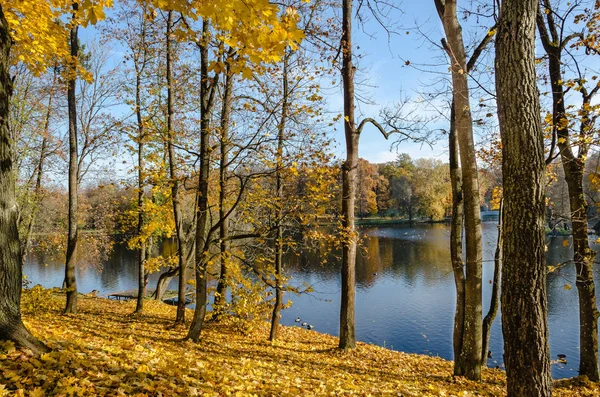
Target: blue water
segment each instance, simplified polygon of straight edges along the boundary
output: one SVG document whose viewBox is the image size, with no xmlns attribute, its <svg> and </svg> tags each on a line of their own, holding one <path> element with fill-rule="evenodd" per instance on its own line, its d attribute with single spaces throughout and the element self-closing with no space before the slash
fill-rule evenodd
<svg viewBox="0 0 600 397">
<path fill-rule="evenodd" d="M 452 342 L 453 319 L 455 307 L 455 290 L 449 254 L 449 229 L 447 225 L 425 225 L 412 228 L 393 226 L 361 227 L 364 250 L 360 251 L 357 267 L 356 332 L 359 340 L 406 352 L 434 355 L 451 360 L 453 355 Z M 313 293 L 287 297 L 293 301 L 293 306 L 283 312 L 282 324 L 295 326 L 297 316 L 312 325 L 316 331 L 337 335 L 339 326 L 340 267 L 336 259 L 323 266 L 314 254 L 287 257 L 286 270 L 296 285 L 308 284 L 314 289 Z M 558 275 L 551 274 L 548 278 L 550 344 L 552 359 L 556 360 L 558 354 L 567 354 L 567 364 L 552 364 L 553 377 L 560 378 L 576 376 L 578 364 L 578 314 L 574 267 L 570 265 L 563 268 Z M 82 265 L 77 271 L 79 291 L 86 292 L 96 289 L 102 294 L 137 288 L 136 254 L 117 246 L 110 259 L 100 266 Z M 63 264 L 49 259 L 30 256 L 26 262 L 24 272 L 33 284 L 39 283 L 47 287 L 61 286 L 64 275 Z M 484 313 L 488 311 L 497 228 L 494 223 L 483 223 L 484 246 L 483 287 Z M 572 255 L 569 237 L 553 237 L 548 242 L 547 264 L 554 265 L 567 261 Z M 502 368 L 502 338 L 499 314 L 493 325 L 490 344 L 491 357 L 487 365 Z M 151 275 L 150 286 L 154 286 L 158 275 Z M 567 291 L 564 284 L 570 284 L 573 288 Z"/>
</svg>

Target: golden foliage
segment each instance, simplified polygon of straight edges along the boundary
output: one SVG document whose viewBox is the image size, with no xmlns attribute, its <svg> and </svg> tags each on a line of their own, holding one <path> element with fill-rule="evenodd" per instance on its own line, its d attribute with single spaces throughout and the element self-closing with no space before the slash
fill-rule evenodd
<svg viewBox="0 0 600 397">
<path fill-rule="evenodd" d="M 68 46 L 68 25 L 60 22 L 62 16 L 72 13 L 71 6 L 73 2 L 69 0 L 0 0 L 0 6 L 9 26 L 11 38 L 14 44 L 11 50 L 13 63 L 22 62 L 37 74 L 44 72 L 47 67 L 54 64 L 59 60 L 69 61 L 71 59 Z M 104 18 L 103 8 L 112 6 L 112 0 L 83 0 L 74 18 L 75 23 L 85 26 L 89 23 L 94 24 L 99 20 Z"/>
<path fill-rule="evenodd" d="M 490 203 L 491 209 L 494 210 L 500 210 L 500 206 L 503 195 L 503 188 L 499 186 L 495 186 L 493 189 L 492 193 L 492 197 Z"/>
<path fill-rule="evenodd" d="M 52 348 L 52 352 L 34 358 L 28 351 L 17 350 L 11 342 L 0 343 L 0 395 L 34 396 L 51 395 L 74 396 L 130 395 L 141 396 L 227 396 L 350 396 L 504 396 L 505 376 L 501 370 L 483 370 L 483 382 L 473 382 L 452 376 L 452 363 L 439 358 L 401 353 L 362 343 L 352 352 L 338 351 L 336 338 L 296 327 L 282 327 L 280 342 L 272 344 L 267 341 L 267 325 L 245 336 L 220 323 L 209 323 L 199 344 L 180 341 L 186 329 L 171 326 L 175 308 L 155 301 L 148 301 L 145 306 L 148 315 L 142 318 L 130 315 L 136 302 L 123 303 L 84 296 L 80 299 L 81 314 L 74 316 L 59 315 L 64 297 L 54 294 L 51 299 L 58 307 L 36 315 L 24 308 L 25 319 L 29 328 Z M 557 381 L 554 393 L 561 396 L 593 396 L 600 392 L 597 384 L 581 381 Z"/>
<path fill-rule="evenodd" d="M 224 47 L 236 48 L 238 59 L 233 66 L 233 73 L 240 73 L 246 78 L 251 77 L 251 69 L 247 67 L 246 62 L 257 65 L 263 62 L 271 63 L 280 61 L 287 45 L 293 50 L 298 47 L 299 42 L 304 38 L 304 34 L 296 25 L 299 19 L 297 12 L 293 7 L 288 7 L 282 14 L 278 5 L 266 0 L 223 0 L 219 1 L 179 0 L 143 0 L 153 8 L 167 10 L 172 10 L 192 20 L 208 19 L 217 32 L 216 39 L 223 43 Z M 191 30 L 187 31 L 181 30 L 177 35 L 180 40 L 188 38 L 195 39 L 199 34 Z M 216 71 L 224 69 L 222 64 L 212 64 L 211 69 Z M 200 40 L 207 40 L 205 36 Z"/>
<path fill-rule="evenodd" d="M 44 71 L 48 65 L 54 63 L 56 58 L 67 59 L 69 55 L 67 44 L 67 27 L 55 21 L 66 11 L 67 2 L 59 0 L 48 1 L 30 0 L 0 0 L 0 6 L 8 23 L 12 40 L 14 44 L 11 53 L 14 62 L 23 62 L 33 71 L 38 74 Z"/>
<path fill-rule="evenodd" d="M 174 11 L 194 20 L 208 19 L 219 32 L 216 38 L 227 46 L 238 49 L 239 59 L 233 70 L 249 78 L 251 74 L 245 62 L 256 64 L 279 61 L 287 46 L 295 50 L 305 34 L 296 26 L 299 19 L 296 9 L 290 6 L 282 14 L 278 6 L 266 0 L 189 1 L 184 0 L 139 0 L 155 8 Z M 7 21 L 13 43 L 12 54 L 14 63 L 23 62 L 36 74 L 40 74 L 59 60 L 71 63 L 77 63 L 70 56 L 67 40 L 71 24 L 85 26 L 96 23 L 105 18 L 105 10 L 113 5 L 113 0 L 80 0 L 76 12 L 72 8 L 73 0 L 0 0 L 0 7 Z M 178 32 L 181 39 L 197 36 L 194 31 L 185 32 Z M 72 15 L 71 23 L 65 24 L 62 20 L 67 15 Z M 83 78 L 92 78 L 84 73 Z"/>
</svg>

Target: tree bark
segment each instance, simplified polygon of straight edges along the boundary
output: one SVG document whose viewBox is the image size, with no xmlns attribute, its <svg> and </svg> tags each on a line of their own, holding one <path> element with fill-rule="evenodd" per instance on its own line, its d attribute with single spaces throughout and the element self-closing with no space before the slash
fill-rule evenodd
<svg viewBox="0 0 600 397">
<path fill-rule="evenodd" d="M 593 266 L 595 253 L 589 246 L 587 230 L 587 205 L 585 201 L 582 183 L 584 168 L 584 164 L 578 165 L 565 166 L 565 177 L 570 179 L 570 184 L 568 182 L 571 213 L 574 259 L 577 274 L 576 279 L 576 286 L 578 291 L 580 327 L 580 357 L 579 374 L 587 376 L 592 381 L 600 381 L 598 365 L 598 313 L 593 275 Z M 567 167 L 572 169 L 568 172 L 569 176 L 567 177 Z"/>
<path fill-rule="evenodd" d="M 456 308 L 454 320 L 453 338 L 454 360 L 454 375 L 460 375 L 457 368 L 464 368 L 465 364 L 463 361 L 465 355 L 461 355 L 463 343 L 465 312 L 465 276 L 464 272 L 462 231 L 463 229 L 463 202 L 462 175 L 459 164 L 458 142 L 456 135 L 455 112 L 454 104 L 451 105 L 451 114 L 449 138 L 449 158 L 450 176 L 452 192 L 452 212 L 450 238 L 450 251 L 456 291 Z"/>
<path fill-rule="evenodd" d="M 16 176 L 13 167 L 13 156 L 9 126 L 9 105 L 12 92 L 12 82 L 10 76 L 10 50 L 12 42 L 9 33 L 8 24 L 0 5 L 0 247 L 3 247 L 0 251 L 0 340 L 12 340 L 19 346 L 31 349 L 35 353 L 40 353 L 48 350 L 46 346 L 36 339 L 25 327 L 21 318 L 20 304 L 22 284 L 21 249 L 17 224 L 18 213 L 16 200 L 15 185 Z"/>
<path fill-rule="evenodd" d="M 488 355 L 490 337 L 491 333 L 491 329 L 493 322 L 496 317 L 499 306 L 499 295 L 502 260 L 503 230 L 503 198 L 500 202 L 497 244 L 494 260 L 494 271 L 492 285 L 492 292 L 490 302 L 490 307 L 486 315 L 483 320 L 483 325 L 482 340 L 483 344 L 482 349 L 482 366 L 486 366 Z"/>
<path fill-rule="evenodd" d="M 212 105 L 208 76 L 208 44 L 206 40 L 209 30 L 209 23 L 204 19 L 202 30 L 202 43 L 200 47 L 201 67 L 201 75 L 200 90 L 201 106 L 200 125 L 201 129 L 200 150 L 200 163 L 197 205 L 198 217 L 196 228 L 195 267 L 196 295 L 196 306 L 191 324 L 186 338 L 195 342 L 199 342 L 206 312 L 207 298 L 207 276 L 209 237 L 208 181 L 210 169 L 210 154 L 209 150 L 210 130 L 210 112 Z"/>
<path fill-rule="evenodd" d="M 229 223 L 227 217 L 227 212 L 226 203 L 228 192 L 228 173 L 230 142 L 229 130 L 232 105 L 232 96 L 234 75 L 231 70 L 229 57 L 227 60 L 221 117 L 221 140 L 220 144 L 221 156 L 219 166 L 219 181 L 220 185 L 219 204 L 219 218 L 221 223 L 219 228 L 220 246 L 220 275 L 217 287 L 214 301 L 216 315 L 220 314 L 220 310 L 225 301 L 227 288 L 228 268 L 227 263 L 229 259 L 230 251 L 230 243 L 227 239 L 229 232 Z"/>
<path fill-rule="evenodd" d="M 455 360 L 454 374 L 465 376 L 470 379 L 481 380 L 482 322 L 482 238 L 479 199 L 478 173 L 473 135 L 473 124 L 470 107 L 467 60 L 462 34 L 462 28 L 457 17 L 457 7 L 456 0 L 446 0 L 443 4 L 443 13 L 440 13 L 448 44 L 447 49 L 450 60 L 451 67 L 456 134 L 460 149 L 459 153 L 462 173 L 463 189 L 465 237 L 466 242 L 465 257 L 465 296 L 463 338 L 462 347 L 459 360 Z"/>
<path fill-rule="evenodd" d="M 173 11 L 169 10 L 167 18 L 166 47 L 166 68 L 167 90 L 167 141 L 169 161 L 169 168 L 171 183 L 171 188 L 173 211 L 176 231 L 178 264 L 180 269 L 179 274 L 178 297 L 176 318 L 175 322 L 181 324 L 185 322 L 185 291 L 187 282 L 186 273 L 186 263 L 184 257 L 185 235 L 184 236 L 182 213 L 179 192 L 179 182 L 176 167 L 176 156 L 174 144 L 177 135 L 173 129 L 174 102 L 172 70 L 172 40 L 171 38 L 173 26 Z"/>
<path fill-rule="evenodd" d="M 278 142 L 276 164 L 276 193 L 278 201 L 277 227 L 275 233 L 275 301 L 272 314 L 269 341 L 277 340 L 279 324 L 283 302 L 283 290 L 281 284 L 281 279 L 283 275 L 283 195 L 283 182 L 282 178 L 284 141 L 289 109 L 289 99 L 288 64 L 290 53 L 286 53 L 283 60 L 283 74 L 282 78 L 283 86 L 283 97 L 281 115 L 281 119 L 278 128 Z"/>
<path fill-rule="evenodd" d="M 137 61 L 133 61 L 136 63 L 136 113 L 138 133 L 137 139 L 138 141 L 138 206 L 138 221 L 137 234 L 141 237 L 144 224 L 143 204 L 144 194 L 144 138 L 144 128 L 141 110 L 141 72 L 137 66 Z M 138 252 L 138 294 L 135 313 L 143 313 L 143 305 L 146 294 L 147 278 L 147 273 L 145 269 L 146 253 L 146 245 L 145 240 L 142 240 Z"/>
<path fill-rule="evenodd" d="M 539 0 L 504 0 L 501 7 L 496 46 L 496 57 L 495 61 L 497 98 L 503 157 L 502 168 L 505 206 L 502 280 L 501 295 L 502 325 L 504 340 L 504 362 L 506 367 L 508 396 L 551 396 L 551 382 L 548 340 L 544 219 L 545 211 L 545 164 L 540 116 L 540 107 L 535 68 L 535 23 Z"/>
<path fill-rule="evenodd" d="M 342 71 L 344 106 L 344 127 L 346 146 L 346 159 L 342 166 L 342 237 L 341 301 L 340 320 L 339 345 L 340 349 L 352 349 L 356 346 L 355 327 L 355 274 L 357 239 L 354 223 L 355 215 L 356 176 L 358 164 L 358 154 L 359 134 L 356 130 L 354 108 L 354 80 L 355 68 L 352 61 L 352 0 L 342 0 L 342 16 L 343 20 L 341 45 L 342 49 Z"/>
<path fill-rule="evenodd" d="M 547 27 L 541 9 L 537 13 L 537 24 L 543 46 L 548 57 L 549 73 L 552 88 L 553 110 L 553 125 L 556 131 L 557 141 L 567 186 L 570 205 L 574 254 L 574 260 L 576 268 L 576 285 L 578 292 L 580 330 L 579 334 L 580 348 L 580 355 L 579 374 L 587 376 L 591 381 L 599 381 L 600 377 L 598 357 L 598 314 L 593 275 L 593 265 L 595 253 L 589 246 L 588 237 L 587 206 L 583 189 L 583 181 L 585 162 L 590 145 L 583 138 L 577 143 L 578 149 L 577 157 L 573 153 L 566 110 L 562 71 L 562 51 L 568 42 L 559 43 L 558 34 L 553 15 L 546 15 Z M 553 14 L 550 2 L 543 0 L 544 9 Z"/>
<path fill-rule="evenodd" d="M 69 65 L 69 74 L 67 83 L 69 128 L 69 178 L 68 233 L 65 273 L 66 301 L 65 313 L 77 313 L 77 308 L 76 262 L 77 258 L 78 230 L 77 220 L 78 206 L 78 150 L 76 96 L 76 83 L 77 79 L 76 62 L 78 58 L 79 47 L 78 38 L 78 26 L 74 25 L 71 29 L 70 36 L 70 54 L 72 58 Z M 75 14 L 78 8 L 78 4 L 73 2 L 73 8 Z"/>
</svg>

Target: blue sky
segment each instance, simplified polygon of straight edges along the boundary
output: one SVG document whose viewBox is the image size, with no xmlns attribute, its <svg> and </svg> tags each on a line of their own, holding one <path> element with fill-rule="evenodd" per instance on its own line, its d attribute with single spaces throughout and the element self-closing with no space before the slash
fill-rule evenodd
<svg viewBox="0 0 600 397">
<path fill-rule="evenodd" d="M 448 129 L 448 121 L 443 119 L 449 112 L 444 98 L 437 99 L 433 103 L 422 100 L 423 92 L 429 90 L 434 92 L 444 85 L 438 82 L 449 76 L 447 60 L 441 49 L 435 46 L 444 35 L 434 4 L 434 0 L 404 0 L 389 0 L 401 9 L 390 12 L 388 21 L 394 34 L 388 35 L 366 8 L 362 14 L 366 21 L 362 25 L 355 19 L 353 30 L 353 40 L 356 48 L 354 56 L 359 56 L 357 82 L 364 81 L 367 85 L 357 86 L 357 93 L 370 99 L 367 104 L 358 102 L 357 121 L 364 117 L 371 117 L 381 121 L 379 114 L 383 108 L 392 106 L 404 98 L 411 102 L 406 107 L 415 114 L 425 117 L 442 115 L 437 122 L 428 124 L 430 129 Z M 412 158 L 433 157 L 447 162 L 447 144 L 444 137 L 430 145 L 418 143 L 405 142 L 395 145 L 397 138 L 393 136 L 387 141 L 373 126 L 367 126 L 361 136 L 359 155 L 372 162 L 378 163 L 394 160 L 398 153 L 408 153 Z M 328 111 L 334 116 L 343 112 L 343 101 L 340 84 L 324 93 Z M 475 18 L 470 18 L 468 24 L 462 20 L 466 45 L 482 38 L 488 27 L 474 28 Z M 337 143 L 334 153 L 339 158 L 345 158 L 345 149 L 342 120 L 339 120 L 331 134 Z M 81 29 L 81 35 L 84 41 L 94 37 L 94 28 Z M 493 83 L 492 74 L 485 71 L 488 84 Z M 469 7 L 472 3 L 462 0 L 458 5 Z M 476 97 L 472 101 L 472 108 L 477 108 L 473 103 L 477 103 Z M 490 21 L 481 20 L 484 25 Z M 489 107 L 489 113 L 496 113 Z M 599 62 L 593 61 L 596 66 Z"/>
<path fill-rule="evenodd" d="M 370 19 L 362 26 L 355 20 L 353 30 L 353 41 L 360 48 L 355 54 L 363 56 L 358 64 L 357 81 L 367 77 L 370 87 L 356 88 L 372 100 L 372 104 L 358 103 L 358 114 L 364 117 L 372 117 L 381 121 L 379 114 L 381 108 L 392 106 L 404 98 L 418 100 L 420 89 L 436 76 L 431 76 L 405 64 L 407 59 L 414 65 L 428 64 L 443 61 L 441 51 L 434 50 L 430 44 L 412 28 L 418 24 L 429 34 L 431 40 L 438 42 L 441 37 L 441 25 L 432 0 L 425 1 L 406 1 L 401 5 L 403 14 L 396 10 L 390 15 L 390 19 L 398 19 L 393 34 L 389 35 L 366 11 L 366 18 Z M 362 134 L 359 149 L 359 156 L 375 163 L 391 161 L 397 157 L 397 153 L 408 153 L 412 158 L 433 157 L 446 161 L 446 143 L 441 141 L 431 147 L 426 144 L 406 142 L 390 147 L 398 139 L 393 136 L 386 141 L 380 132 L 371 126 L 366 126 Z M 339 125 L 334 138 L 340 143 L 335 155 L 344 158 L 344 148 L 343 126 Z M 339 92 L 330 99 L 330 109 L 338 108 L 342 109 L 342 96 Z M 427 111 L 421 107 L 417 112 Z"/>
<path fill-rule="evenodd" d="M 363 13 L 366 22 L 362 24 L 355 20 L 353 30 L 353 41 L 359 48 L 354 54 L 361 57 L 358 65 L 357 81 L 365 81 L 367 85 L 357 86 L 357 93 L 370 99 L 368 103 L 357 101 L 357 120 L 367 116 L 381 121 L 380 110 L 398 103 L 403 98 L 413 101 L 407 107 L 417 114 L 425 115 L 447 110 L 443 103 L 438 103 L 438 109 L 433 109 L 425 103 L 416 103 L 420 97 L 420 92 L 441 78 L 439 74 L 429 73 L 422 70 L 447 71 L 447 62 L 441 50 L 434 47 L 428 40 L 438 44 L 443 35 L 442 27 L 436 12 L 433 0 L 418 1 L 408 0 L 399 5 L 401 11 L 395 10 L 389 14 L 389 21 L 394 33 L 390 35 L 379 25 L 367 10 Z M 393 136 L 387 141 L 373 126 L 366 126 L 361 137 L 359 155 L 372 162 L 377 163 L 395 160 L 397 153 L 407 153 L 413 158 L 434 157 L 447 162 L 447 144 L 444 139 L 429 145 L 421 143 L 403 142 L 396 145 L 397 138 Z M 328 111 L 334 116 L 343 111 L 343 101 L 340 84 L 325 93 Z M 343 125 L 340 119 L 331 133 L 337 143 L 334 152 L 337 157 L 343 159 L 345 155 Z M 96 35 L 94 27 L 79 30 L 83 41 L 93 40 Z M 447 129 L 447 123 L 443 120 L 434 126 Z M 410 60 L 410 65 L 406 65 L 406 60 Z M 419 26 L 419 33 L 414 27 Z"/>
</svg>

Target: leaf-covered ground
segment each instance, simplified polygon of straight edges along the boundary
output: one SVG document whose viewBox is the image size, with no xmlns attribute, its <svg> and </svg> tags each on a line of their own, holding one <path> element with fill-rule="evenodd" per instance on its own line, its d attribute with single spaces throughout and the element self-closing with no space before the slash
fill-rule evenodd
<svg viewBox="0 0 600 397">
<path fill-rule="evenodd" d="M 343 396 L 350 395 L 369 396 L 504 396 L 505 378 L 501 370 L 485 370 L 482 383 L 452 377 L 452 363 L 438 358 L 394 352 L 380 347 L 359 343 L 355 352 L 338 351 L 336 338 L 296 327 L 282 327 L 280 343 L 272 344 L 267 341 L 267 327 L 244 336 L 224 324 L 209 323 L 201 343 L 181 342 L 186 329 L 172 326 L 174 308 L 158 302 L 147 302 L 145 317 L 132 316 L 135 302 L 117 302 L 91 297 L 80 297 L 80 314 L 65 316 L 59 313 L 65 299 L 61 296 L 52 296 L 44 305 L 44 309 L 33 312 L 24 305 L 24 315 L 27 326 L 54 350 L 37 358 L 26 351 L 16 350 L 11 343 L 0 344 L 0 395 L 43 396 L 125 396 L 228 396 Z M 580 379 L 557 383 L 554 394 L 561 396 L 600 396 L 600 388 Z"/>
</svg>

